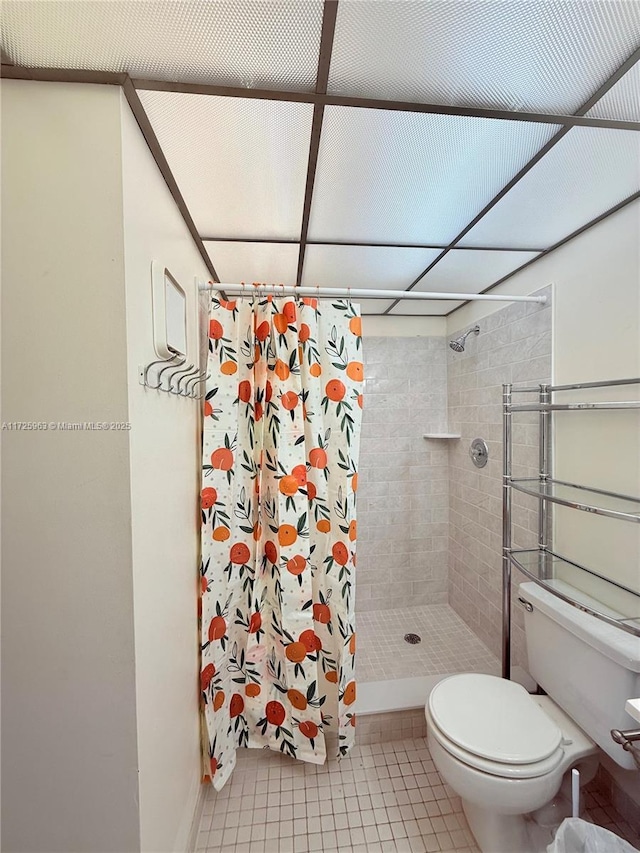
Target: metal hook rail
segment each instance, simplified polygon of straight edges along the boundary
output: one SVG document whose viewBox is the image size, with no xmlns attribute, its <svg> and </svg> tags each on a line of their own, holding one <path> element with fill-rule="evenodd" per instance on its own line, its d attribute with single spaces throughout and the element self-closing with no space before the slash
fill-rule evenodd
<svg viewBox="0 0 640 853">
<path fill-rule="evenodd" d="M 180 354 L 175 354 L 167 359 L 159 359 L 139 367 L 139 383 L 149 389 L 163 392 L 190 399 L 199 400 L 203 399 L 205 395 L 204 387 L 199 394 L 200 387 L 210 377 L 206 370 L 201 370 L 199 366 L 192 362 L 185 366 L 186 357 Z M 150 381 L 150 371 L 156 367 L 154 381 Z"/>
</svg>

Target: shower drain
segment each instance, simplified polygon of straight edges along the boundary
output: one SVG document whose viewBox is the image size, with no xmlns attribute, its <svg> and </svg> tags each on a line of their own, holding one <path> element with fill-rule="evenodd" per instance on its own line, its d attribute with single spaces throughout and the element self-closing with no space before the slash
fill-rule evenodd
<svg viewBox="0 0 640 853">
<path fill-rule="evenodd" d="M 418 634 L 414 633 L 408 633 L 403 636 L 406 643 L 413 644 L 417 644 L 421 642 L 421 638 Z"/>
</svg>

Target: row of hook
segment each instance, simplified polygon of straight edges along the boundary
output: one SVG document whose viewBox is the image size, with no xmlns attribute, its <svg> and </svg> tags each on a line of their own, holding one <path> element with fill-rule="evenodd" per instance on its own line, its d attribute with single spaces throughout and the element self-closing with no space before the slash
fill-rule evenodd
<svg viewBox="0 0 640 853">
<path fill-rule="evenodd" d="M 158 390 L 193 399 L 203 399 L 205 391 L 199 387 L 209 378 L 208 374 L 193 363 L 185 367 L 186 357 L 179 355 L 174 355 L 167 359 L 160 359 L 150 363 L 140 370 L 140 383 L 153 390 Z M 154 385 L 149 380 L 149 370 L 158 365 L 165 365 L 157 370 Z"/>
</svg>

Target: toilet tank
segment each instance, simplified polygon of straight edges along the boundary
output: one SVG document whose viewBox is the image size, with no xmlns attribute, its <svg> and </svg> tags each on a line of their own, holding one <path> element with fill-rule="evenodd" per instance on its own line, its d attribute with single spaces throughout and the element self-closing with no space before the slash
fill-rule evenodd
<svg viewBox="0 0 640 853">
<path fill-rule="evenodd" d="M 519 585 L 520 597 L 533 607 L 525 610 L 525 629 L 530 674 L 554 701 L 620 766 L 629 769 L 637 769 L 632 756 L 613 741 L 610 735 L 610 729 L 637 729 L 639 724 L 624 710 L 626 700 L 640 697 L 640 638 L 626 632 L 572 606 L 532 581 Z M 580 601 L 587 598 L 574 590 Z M 564 584 L 566 593 L 571 589 Z"/>
</svg>

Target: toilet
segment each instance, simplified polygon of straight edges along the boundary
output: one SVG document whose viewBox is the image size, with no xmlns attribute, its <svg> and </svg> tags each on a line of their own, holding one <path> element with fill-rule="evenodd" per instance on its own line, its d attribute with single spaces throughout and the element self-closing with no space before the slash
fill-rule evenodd
<svg viewBox="0 0 640 853">
<path fill-rule="evenodd" d="M 627 766 L 628 758 L 609 736 L 610 728 L 630 728 L 634 723 L 624 710 L 625 699 L 640 694 L 640 645 L 636 638 L 576 609 L 534 583 L 520 585 L 520 598 L 532 607 L 524 615 L 530 673 L 549 695 L 531 695 L 518 683 L 490 675 L 464 672 L 444 678 L 432 689 L 425 708 L 429 747 L 433 762 L 444 780 L 460 797 L 470 827 L 483 853 L 542 853 L 552 838 L 540 831 L 535 814 L 551 802 L 574 767 L 580 771 L 581 785 L 593 779 L 598 766 L 598 746 L 607 751 L 621 766 Z"/>
<path fill-rule="evenodd" d="M 578 766 L 583 782 L 590 781 L 597 768 L 597 751 L 594 743 L 546 696 L 533 696 L 517 683 L 489 675 L 467 673 L 452 676 L 438 683 L 430 695 L 426 710 L 429 746 L 434 763 L 445 780 L 462 799 L 464 810 L 473 833 L 483 853 L 519 853 L 534 849 L 529 842 L 529 828 L 523 817 L 548 803 L 557 793 L 567 770 Z"/>
</svg>

